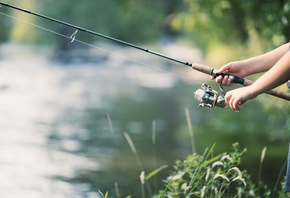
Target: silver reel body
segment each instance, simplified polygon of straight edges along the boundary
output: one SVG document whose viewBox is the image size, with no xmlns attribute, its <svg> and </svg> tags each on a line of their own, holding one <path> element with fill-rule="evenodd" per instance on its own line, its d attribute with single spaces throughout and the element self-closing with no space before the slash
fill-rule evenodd
<svg viewBox="0 0 290 198">
<path fill-rule="evenodd" d="M 203 83 L 201 86 L 201 89 L 199 89 L 193 93 L 194 97 L 199 103 L 198 107 L 207 107 L 211 108 L 216 106 L 222 108 L 226 108 L 227 106 L 227 105 L 224 98 L 225 93 L 224 89 L 223 89 L 220 84 L 221 94 L 214 90 L 209 86 L 207 84 Z"/>
</svg>

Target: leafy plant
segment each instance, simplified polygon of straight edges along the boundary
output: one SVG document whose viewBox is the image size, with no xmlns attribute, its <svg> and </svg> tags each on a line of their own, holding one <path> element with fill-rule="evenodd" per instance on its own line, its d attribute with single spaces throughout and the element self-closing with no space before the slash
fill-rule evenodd
<svg viewBox="0 0 290 198">
<path fill-rule="evenodd" d="M 184 197 L 188 198 L 191 197 L 202 198 L 231 197 L 269 197 L 273 196 L 271 191 L 262 181 L 258 181 L 258 184 L 255 184 L 250 175 L 246 170 L 241 170 L 241 157 L 246 151 L 246 149 L 240 149 L 239 144 L 235 142 L 232 147 L 232 151 L 229 153 L 222 153 L 213 157 L 212 156 L 214 146 L 204 152 L 203 155 L 194 154 L 190 155 L 183 161 L 177 160 L 174 166 L 174 170 L 164 181 L 165 185 L 165 189 L 161 191 L 153 197 Z M 283 197 L 284 193 L 279 191 L 279 197 Z"/>
<path fill-rule="evenodd" d="M 289 39 L 289 26 L 290 4 L 286 1 L 272 1 L 266 0 L 262 3 L 258 0 L 245 1 L 235 0 L 226 0 L 222 1 L 216 0 L 207 1 L 199 0 L 184 0 L 187 9 L 180 11 L 172 24 L 173 28 L 187 34 L 201 47 L 206 48 L 214 42 L 221 41 L 228 44 L 229 42 L 233 43 L 238 41 L 242 43 L 251 42 L 254 40 L 261 39 L 263 47 L 272 49 L 274 45 L 279 45 L 283 42 L 287 42 Z"/>
</svg>

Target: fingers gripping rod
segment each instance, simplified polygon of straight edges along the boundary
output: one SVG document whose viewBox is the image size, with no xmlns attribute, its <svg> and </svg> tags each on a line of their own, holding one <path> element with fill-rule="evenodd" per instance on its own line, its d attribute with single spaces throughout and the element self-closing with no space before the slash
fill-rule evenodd
<svg viewBox="0 0 290 198">
<path fill-rule="evenodd" d="M 80 31 L 100 37 L 109 40 L 140 50 L 160 57 L 179 63 L 190 67 L 200 72 L 216 77 L 220 75 L 224 76 L 227 75 L 231 78 L 233 83 L 237 83 L 246 86 L 250 85 L 254 82 L 249 80 L 241 78 L 238 77 L 233 75 L 222 73 L 217 73 L 217 70 L 207 66 L 195 63 L 191 63 L 174 58 L 139 46 L 108 36 L 97 32 L 86 29 L 72 24 L 56 19 L 40 14 L 31 11 L 15 6 L 5 3 L 0 1 L 0 5 L 4 6 L 23 12 L 54 22 L 66 26 L 73 28 L 79 31 Z M 267 92 L 269 94 L 280 98 L 286 100 L 290 101 L 290 94 L 286 93 L 274 89 Z"/>
<path fill-rule="evenodd" d="M 213 91 L 208 85 L 204 84 L 200 87 L 202 88 L 198 90 L 194 93 L 194 98 L 200 102 L 200 106 L 212 107 L 217 106 L 224 108 L 226 106 L 223 102 L 219 104 L 215 101 L 209 102 L 209 96 L 212 96 L 211 101 L 214 98 L 218 99 L 218 97 L 224 97 L 215 92 L 213 92 Z M 228 75 L 232 82 L 236 84 L 240 84 L 244 86 L 248 86 L 254 83 L 253 81 L 246 79 L 244 79 L 234 75 L 222 73 L 217 73 L 217 70 L 201 64 L 194 63 L 193 65 L 192 63 L 192 68 L 199 71 L 210 75 L 214 77 L 215 78 L 220 75 L 223 76 Z M 290 101 L 290 94 L 285 92 L 280 91 L 276 89 L 272 89 L 267 92 L 266 93 L 273 96 L 286 100 Z M 220 88 L 222 92 L 224 92 L 221 86 L 220 84 Z M 290 81 L 289 83 L 289 88 L 290 86 Z M 209 105 L 204 105 L 206 104 L 211 104 Z"/>
</svg>

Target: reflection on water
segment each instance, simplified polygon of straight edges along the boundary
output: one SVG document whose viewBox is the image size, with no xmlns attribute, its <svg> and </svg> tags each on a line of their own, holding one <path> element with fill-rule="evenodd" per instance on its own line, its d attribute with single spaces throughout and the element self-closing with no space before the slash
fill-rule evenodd
<svg viewBox="0 0 290 198">
<path fill-rule="evenodd" d="M 178 93 L 173 91 L 169 88 L 176 85 L 176 78 L 168 74 L 158 72 L 138 67 L 122 58 L 116 60 L 109 57 L 100 57 L 104 61 L 96 63 L 82 63 L 66 65 L 54 61 L 41 50 L 36 51 L 20 46 L 9 45 L 1 47 L 0 72 L 0 138 L 0 191 L 1 197 L 17 198 L 22 197 L 100 197 L 98 190 L 114 192 L 115 184 L 119 185 L 123 196 L 140 192 L 138 181 L 140 171 L 132 153 L 123 135 L 125 131 L 130 133 L 145 166 L 149 170 L 165 164 L 176 158 L 178 151 L 171 150 L 176 148 L 172 133 L 176 128 L 179 121 L 179 103 L 173 95 Z M 161 147 L 153 148 L 151 140 L 152 122 L 155 118 L 157 123 L 157 137 Z M 108 116 L 112 117 L 112 130 L 109 124 Z M 153 161 L 157 159 L 153 157 L 157 153 L 158 161 L 154 166 Z M 147 88 L 142 90 L 137 84 Z M 163 89 L 151 89 L 155 86 Z M 137 189 L 131 188 L 135 185 Z"/>
</svg>

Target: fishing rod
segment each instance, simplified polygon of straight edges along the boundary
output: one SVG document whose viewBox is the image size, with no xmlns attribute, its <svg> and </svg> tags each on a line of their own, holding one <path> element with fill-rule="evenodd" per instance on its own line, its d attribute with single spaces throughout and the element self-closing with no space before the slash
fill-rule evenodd
<svg viewBox="0 0 290 198">
<path fill-rule="evenodd" d="M 234 75 L 224 73 L 220 73 L 215 69 L 208 66 L 196 63 L 192 63 L 177 59 L 151 50 L 134 44 L 105 35 L 73 24 L 69 23 L 50 17 L 28 10 L 6 3 L 0 1 L 0 5 L 7 7 L 39 17 L 65 26 L 70 27 L 76 30 L 70 37 L 72 42 L 73 42 L 75 38 L 78 31 L 84 32 L 90 34 L 109 40 L 113 41 L 120 44 L 134 48 L 172 61 L 182 64 L 200 72 L 213 76 L 215 78 L 218 76 L 229 76 L 233 83 L 240 84 L 244 86 L 248 86 L 254 83 L 252 80 L 244 79 Z M 194 92 L 194 97 L 199 103 L 199 107 L 215 107 L 215 106 L 223 108 L 227 107 L 227 105 L 224 98 L 225 92 L 221 84 L 219 86 L 221 93 L 219 93 L 206 84 L 202 84 L 200 89 Z M 277 89 L 273 89 L 269 91 L 268 90 L 267 94 L 286 100 L 290 101 L 290 94 L 276 90 Z"/>
</svg>

